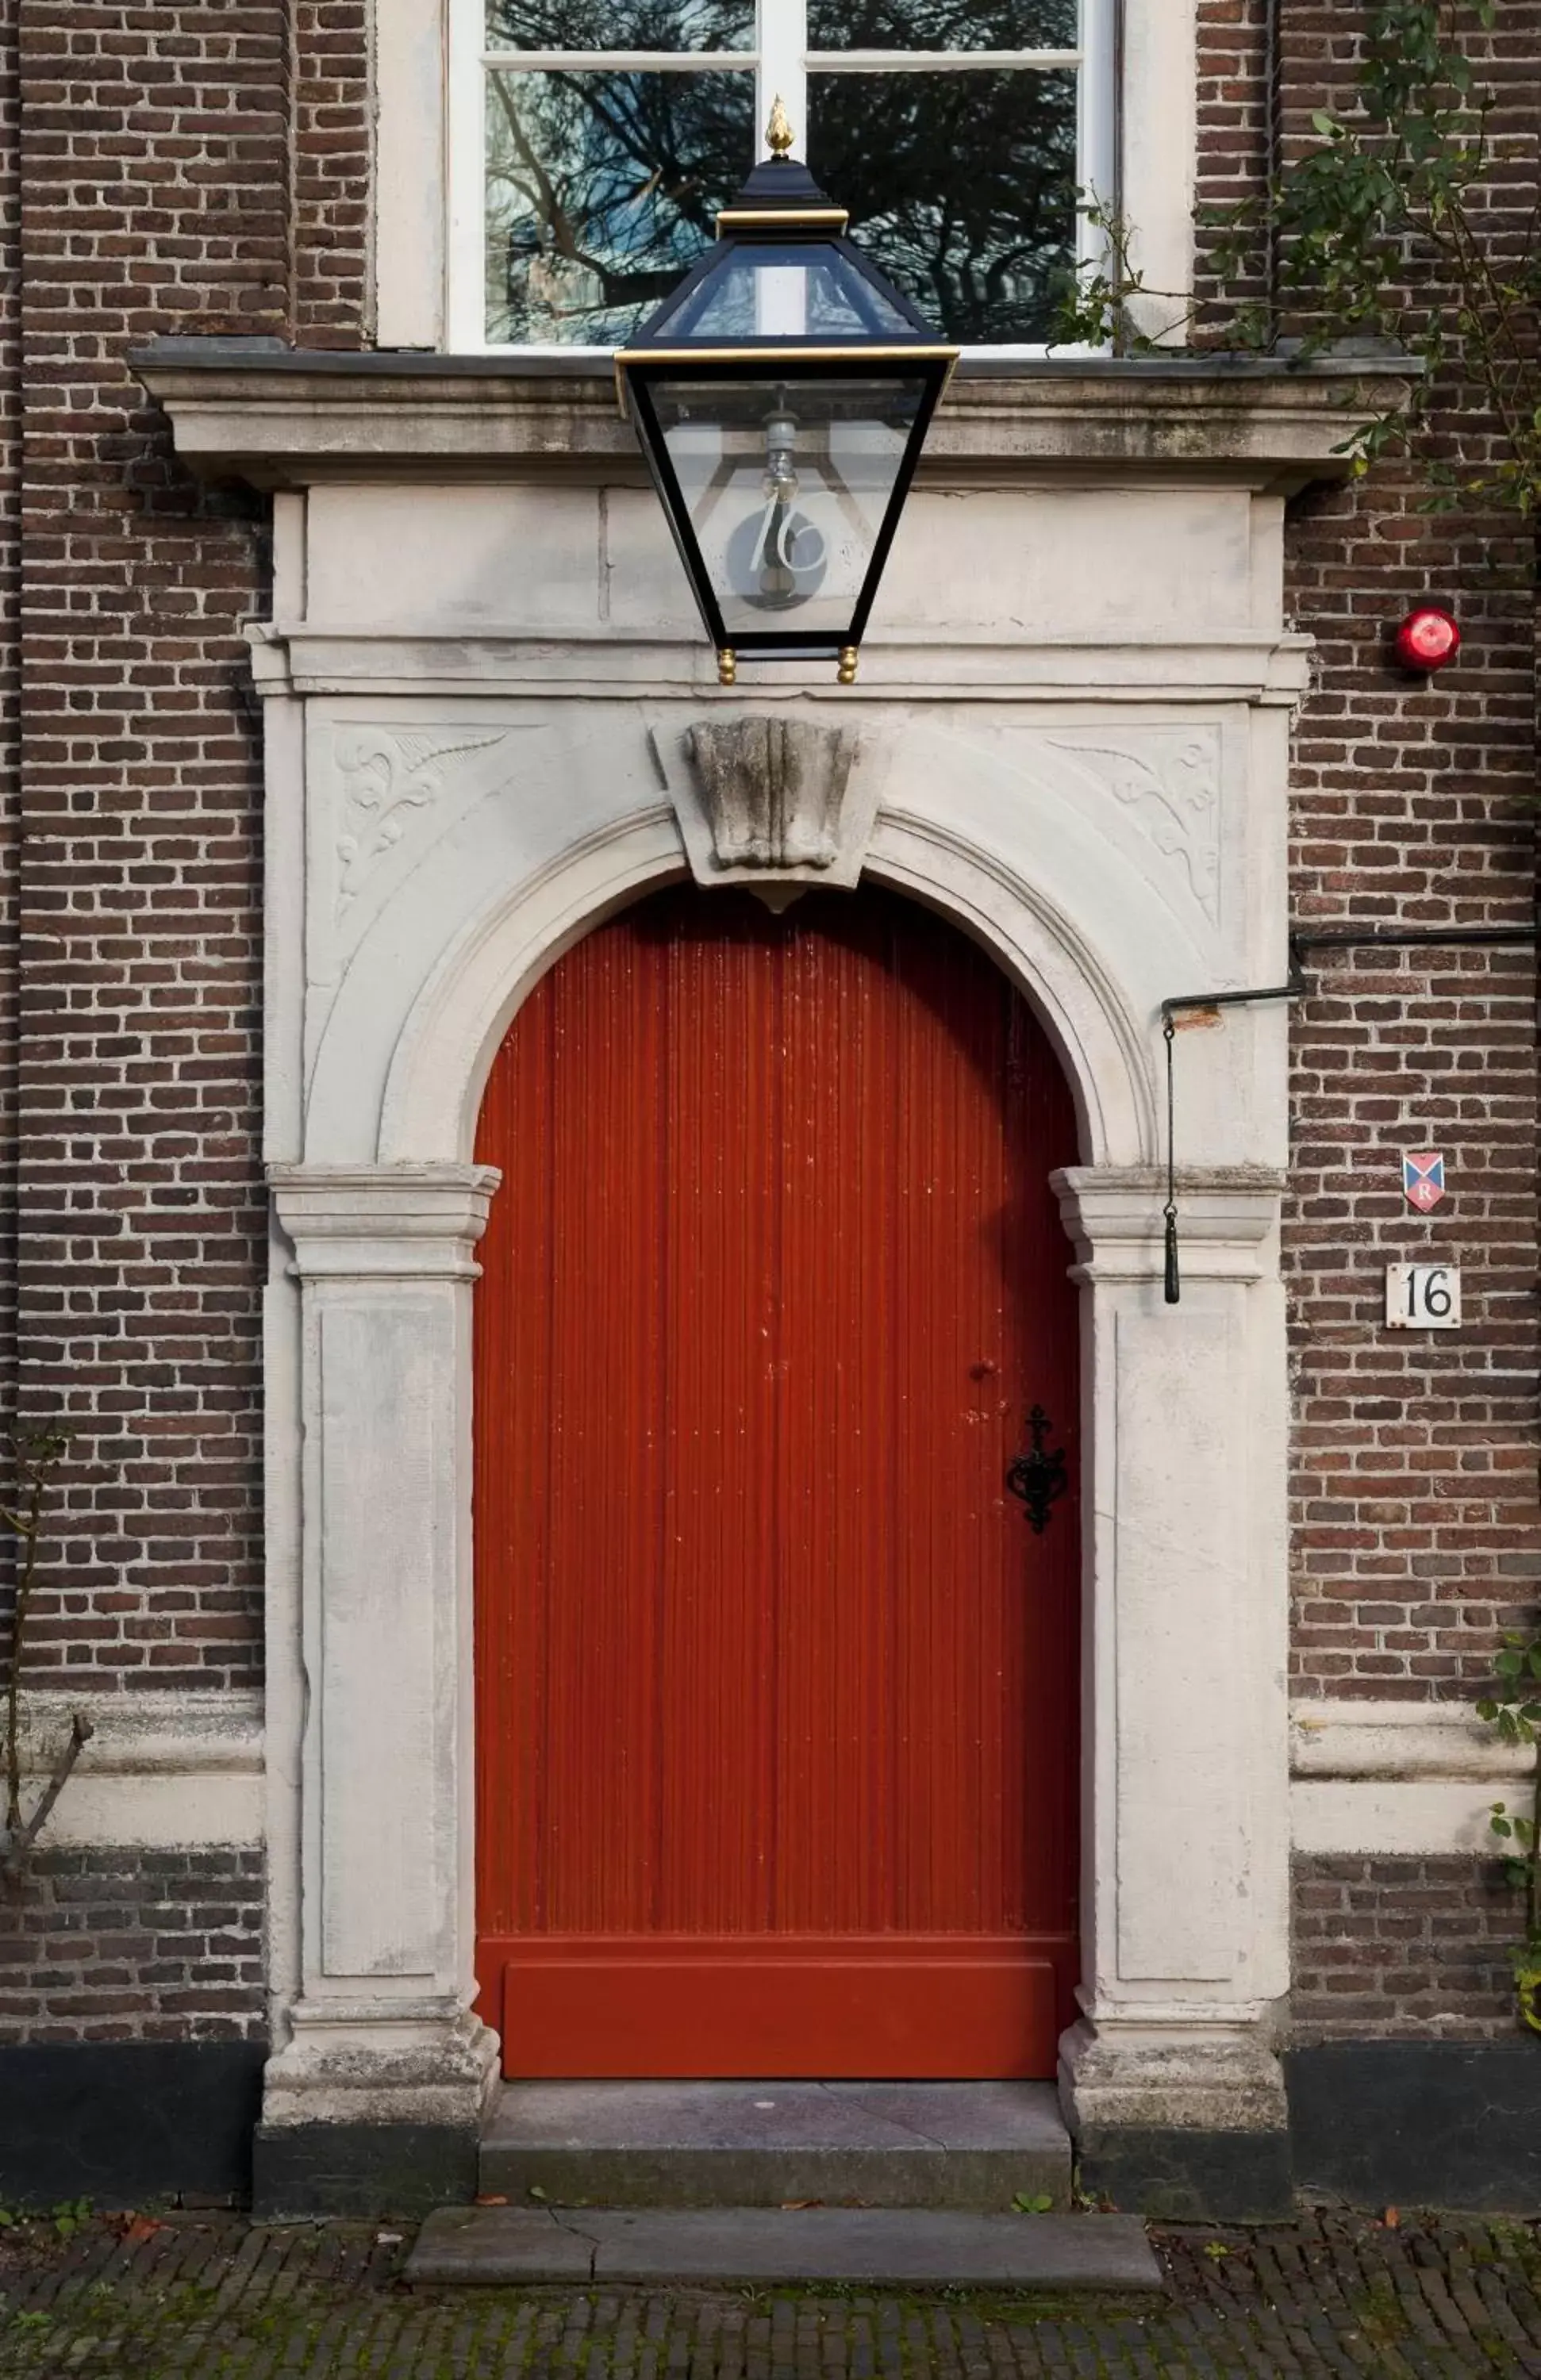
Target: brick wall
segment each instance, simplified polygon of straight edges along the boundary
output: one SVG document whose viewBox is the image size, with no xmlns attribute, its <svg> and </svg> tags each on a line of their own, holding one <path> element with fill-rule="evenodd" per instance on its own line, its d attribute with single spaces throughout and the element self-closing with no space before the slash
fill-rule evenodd
<svg viewBox="0 0 1541 2380">
<path fill-rule="evenodd" d="M 1344 953 L 1318 964 L 1313 996 L 1294 1006 L 1292 1181 L 1286 1245 L 1295 1398 L 1292 1503 L 1296 1691 L 1336 1695 L 1423 1697 L 1477 1690 L 1499 1632 L 1532 1609 L 1541 1542 L 1535 1493 L 1535 1061 L 1531 953 Z M 1291 509 L 1287 597 L 1294 623 L 1318 639 L 1314 691 L 1300 722 L 1295 749 L 1292 913 L 1297 921 L 1350 921 L 1366 929 L 1530 926 L 1535 906 L 1535 655 L 1530 547 L 1507 519 L 1433 518 L 1420 509 L 1425 485 L 1406 464 L 1382 467 L 1360 486 L 1311 492 Z M 1274 124 L 1290 154 L 1310 137 L 1312 110 L 1350 105 L 1359 11 L 1283 0 L 1277 84 L 1267 74 L 1261 0 L 1205 0 L 1201 115 L 1207 203 L 1233 198 L 1267 154 Z M 1500 125 L 1529 139 L 1508 203 L 1534 202 L 1541 73 L 1541 6 L 1512 0 L 1485 61 L 1506 95 Z M 1458 1335 L 1387 1334 L 1382 1327 L 1385 1266 L 1424 1255 L 1462 1266 L 1467 1321 Z M 1429 593 L 1454 603 L 1467 638 L 1459 663 L 1440 681 L 1409 683 L 1388 668 L 1388 634 L 1413 601 Z M 1419 1219 L 1401 1199 L 1399 1155 L 1407 1147 L 1445 1150 L 1450 1196 L 1432 1218 Z M 1438 425 L 1469 440 L 1483 435 L 1471 415 Z"/>
<path fill-rule="evenodd" d="M 265 604 L 266 506 L 247 492 L 204 494 L 186 478 L 125 361 L 130 344 L 160 333 L 356 335 L 365 281 L 358 129 L 365 76 L 357 5 L 254 0 L 127 10 L 105 0 L 18 0 L 22 290 L 19 763 L 24 836 L 18 897 L 23 978 L 17 1133 L 19 1282 L 16 1312 L 24 1415 L 59 1414 L 76 1434 L 56 1557 L 34 1628 L 36 1674 L 139 1685 L 251 1680 L 260 1667 L 259 1311 L 265 1221 L 259 1162 L 260 748 L 238 622 Z M 336 209 L 329 216 L 321 186 L 336 166 Z"/>
<path fill-rule="evenodd" d="M 1301 2044 L 1337 2038 L 1462 2038 L 1511 2036 L 1518 2024 L 1509 1950 L 1523 1925 L 1518 1897 L 1504 1885 L 1496 1863 L 1460 1856 L 1414 1858 L 1297 1857 L 1294 1875 L 1293 2038 Z"/>
<path fill-rule="evenodd" d="M 1319 963 L 1313 995 L 1292 1009 L 1292 1175 L 1285 1239 L 1294 1399 L 1292 1491 L 1294 1692 L 1342 1697 L 1435 1698 L 1477 1692 L 1500 1632 L 1533 1617 L 1538 1557 L 1535 1454 L 1536 1091 L 1533 954 L 1523 951 L 1341 954 Z M 1292 623 L 1318 639 L 1314 690 L 1299 723 L 1294 758 L 1292 917 L 1381 929 L 1530 925 L 1534 918 L 1536 683 L 1532 552 L 1507 519 L 1429 518 L 1417 476 L 1404 464 L 1381 467 L 1359 486 L 1311 492 L 1292 508 L 1287 570 Z M 1489 1862 L 1461 1858 L 1297 1862 L 1294 2014 L 1301 2036 L 1506 2034 L 1515 2023 L 1508 1955 L 1520 1914 Z M 1298 152 L 1317 107 L 1350 105 L 1359 10 L 1281 0 L 1277 75 L 1268 72 L 1264 0 L 1202 0 L 1200 124 L 1206 203 L 1235 199 L 1269 155 Z M 1533 202 L 1541 82 L 1541 6 L 1509 0 L 1486 63 L 1505 96 L 1501 125 L 1529 140 L 1508 204 Z M 1458 1335 L 1387 1334 L 1382 1326 L 1385 1266 L 1426 1255 L 1462 1267 L 1467 1321 Z M 1387 668 L 1387 635 L 1413 601 L 1429 594 L 1453 603 L 1467 638 L 1459 664 L 1434 684 L 1408 684 Z M 1425 1220 L 1401 1199 L 1399 1154 L 1406 1147 L 1443 1149 L 1450 1196 Z M 1484 433 L 1469 411 L 1438 426 L 1469 441 Z M 1237 295 L 1264 295 L 1268 280 L 1261 259 Z M 1211 322 L 1225 314 L 1210 279 Z"/>
<path fill-rule="evenodd" d="M 294 91 L 291 337 L 297 346 L 346 348 L 368 344 L 374 315 L 370 245 L 371 98 L 368 42 L 369 0 L 293 0 L 290 19 L 289 67 Z"/>
<path fill-rule="evenodd" d="M 18 1039 L 17 911 L 19 652 L 18 636 L 20 465 L 19 205 L 16 0 L 0 0 L 0 1413 L 12 1411 L 15 1398 L 16 1189 L 17 1184 L 16 1076 Z M 0 1578 L 8 1573 L 8 1548 L 0 1548 Z"/>
<path fill-rule="evenodd" d="M 127 346 L 158 332 L 258 333 L 347 346 L 369 336 L 368 77 L 362 0 L 251 0 L 127 9 L 99 0 L 0 0 L 0 1396 L 14 1343 L 24 1414 L 61 1413 L 77 1433 L 62 1538 L 40 1618 L 37 1674 L 132 1685 L 249 1681 L 260 1666 L 259 744 L 237 622 L 265 601 L 265 508 L 252 497 L 195 490 L 125 366 Z M 1297 1418 L 1292 1511 L 1298 1689 L 1345 1696 L 1473 1692 L 1500 1626 L 1530 1609 L 1539 1546 L 1534 1474 L 1535 1075 L 1527 958 L 1452 953 L 1333 961 L 1294 1018 L 1296 1114 L 1288 1245 Z M 1427 522 L 1407 473 L 1383 469 L 1365 487 L 1303 498 L 1290 530 L 1291 605 L 1321 650 L 1297 746 L 1294 914 L 1372 924 L 1527 923 L 1532 914 L 1535 676 L 1531 602 L 1503 534 Z M 1301 1880 L 1302 2020 L 1423 2023 L 1426 1993 L 1390 1955 L 1413 1916 L 1429 1964 L 1440 1942 L 1499 1941 L 1511 1914 L 1471 1862 L 1317 1863 Z M 1232 196 L 1353 69 L 1349 11 L 1284 0 L 1279 83 L 1264 71 L 1265 0 L 1202 0 L 1200 132 L 1207 199 Z M 53 1912 L 94 1911 L 102 1938 L 204 1939 L 192 1925 L 145 1929 L 112 1914 L 170 1889 L 146 1852 L 104 1870 L 45 1862 L 35 1888 L 39 1941 L 90 1935 Z M 1378 1326 L 1384 1263 L 1431 1246 L 1464 1267 L 1470 1323 L 1457 1339 L 1388 1339 Z M 104 2024 L 252 2023 L 254 2008 L 176 2007 L 128 1951 L 89 1984 L 55 1950 L 62 1983 L 32 1985 L 51 2024 L 87 2023 L 55 1998 L 161 1993 L 151 2007 L 98 2011 Z M 1411 598 L 1432 589 L 1457 601 L 1469 638 L 1461 664 L 1432 689 L 1401 685 L 1385 669 L 1385 633 Z M 1497 54 L 1518 125 L 1535 103 L 1541 0 L 1507 0 Z M 1508 1975 L 1449 1952 L 1430 1990 L 1477 2030 L 1506 2021 Z M 1396 1157 L 1406 1146 L 1445 1148 L 1452 1196 L 1427 1224 L 1401 1205 Z M 0 1944 L 32 1938 L 0 1912 Z"/>
<path fill-rule="evenodd" d="M 262 1857 L 257 1851 L 221 1847 L 205 1850 L 43 1850 L 20 1889 L 0 1900 L 0 2044 L 188 2039 L 258 2039 L 263 2033 Z"/>
</svg>

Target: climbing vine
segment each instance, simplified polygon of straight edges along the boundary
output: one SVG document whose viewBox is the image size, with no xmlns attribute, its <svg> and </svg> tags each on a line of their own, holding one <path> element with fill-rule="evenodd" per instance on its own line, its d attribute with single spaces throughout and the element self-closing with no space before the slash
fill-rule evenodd
<svg viewBox="0 0 1541 2380">
<path fill-rule="evenodd" d="M 1067 288 L 1056 335 L 1067 341 L 1148 353 L 1177 336 L 1257 353 L 1277 350 L 1287 323 L 1299 332 L 1289 351 L 1305 358 L 1345 344 L 1400 350 L 1420 366 L 1408 400 L 1357 425 L 1342 447 L 1361 473 L 1385 453 L 1414 453 L 1427 482 L 1430 509 L 1501 506 L 1535 525 L 1541 507 L 1541 128 L 1502 124 L 1498 91 L 1483 80 L 1473 53 L 1497 18 L 1496 0 L 1368 0 L 1360 12 L 1365 36 L 1351 109 L 1313 115 L 1314 142 L 1253 200 L 1202 212 L 1222 320 L 1203 319 L 1194 303 L 1148 287 L 1135 261 L 1135 229 L 1096 192 L 1084 193 L 1085 211 L 1103 234 L 1103 266 Z M 1455 384 L 1496 431 L 1456 453 L 1434 416 Z M 1174 307 L 1170 321 L 1149 327 L 1164 298 Z"/>
<path fill-rule="evenodd" d="M 1525 2025 L 1541 2034 L 1541 1634 L 1508 1633 L 1495 1664 L 1497 1673 L 1492 1691 L 1476 1704 L 1478 1717 L 1495 1726 L 1503 1743 L 1531 1748 L 1535 1754 L 1529 1813 L 1512 1812 L 1504 1801 L 1492 1803 L 1489 1822 L 1493 1834 L 1504 1844 L 1503 1871 L 1508 1884 L 1523 1894 L 1524 1931 L 1512 1954 L 1518 2008 Z"/>
<path fill-rule="evenodd" d="M 13 1503 L 0 1506 L 0 1521 L 17 1540 L 19 1549 L 4 1670 L 3 1752 L 6 1802 L 4 1826 L 0 1828 L 0 1876 L 12 1884 L 20 1878 L 31 1852 L 92 1730 L 90 1722 L 78 1713 L 47 1782 L 30 1814 L 23 1814 L 24 1750 L 21 1723 L 21 1678 L 46 1526 L 48 1500 L 70 1444 L 67 1433 L 54 1428 L 18 1434 L 11 1441 L 16 1483 Z"/>
</svg>

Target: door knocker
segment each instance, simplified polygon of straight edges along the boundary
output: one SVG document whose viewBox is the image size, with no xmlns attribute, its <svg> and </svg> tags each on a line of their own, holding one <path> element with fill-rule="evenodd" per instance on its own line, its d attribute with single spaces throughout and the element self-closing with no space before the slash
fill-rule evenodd
<svg viewBox="0 0 1541 2380">
<path fill-rule="evenodd" d="M 1066 1457 L 1063 1449 L 1045 1447 L 1054 1427 L 1041 1405 L 1034 1405 L 1026 1419 L 1032 1441 L 1030 1450 L 1015 1457 L 1006 1475 L 1007 1490 L 1023 1502 L 1030 1527 L 1036 1535 L 1043 1535 L 1050 1520 L 1051 1505 L 1065 1492 L 1069 1485 Z"/>
</svg>

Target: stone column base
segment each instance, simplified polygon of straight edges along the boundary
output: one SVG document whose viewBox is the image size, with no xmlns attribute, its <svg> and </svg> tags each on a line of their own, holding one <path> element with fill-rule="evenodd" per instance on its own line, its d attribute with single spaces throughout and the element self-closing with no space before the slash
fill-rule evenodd
<svg viewBox="0 0 1541 2380">
<path fill-rule="evenodd" d="M 497 2037 L 471 2013 L 406 2003 L 398 2012 L 301 2003 L 293 2010 L 294 2035 L 266 2069 L 262 2119 L 254 2140 L 253 2204 L 258 2216 L 408 2216 L 443 2204 L 468 2204 L 476 2195 L 482 2115 L 498 2082 Z"/>
<path fill-rule="evenodd" d="M 1280 2059 L 1267 2040 L 1251 2029 L 1115 2022 L 1108 2025 L 1083 2019 L 1062 2036 L 1059 2072 L 1061 2105 L 1075 2142 L 1078 2184 L 1090 2197 L 1109 2199 L 1120 2210 L 1180 2220 L 1268 2220 L 1288 2216 L 1294 2201 L 1285 2085 Z"/>
</svg>

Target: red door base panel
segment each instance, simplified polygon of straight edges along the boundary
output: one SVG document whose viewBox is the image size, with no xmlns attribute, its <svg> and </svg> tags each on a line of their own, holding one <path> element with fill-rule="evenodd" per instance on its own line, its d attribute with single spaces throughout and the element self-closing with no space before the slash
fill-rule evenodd
<svg viewBox="0 0 1541 2380">
<path fill-rule="evenodd" d="M 979 2074 L 1029 2078 L 1053 2071 L 1058 2035 L 1073 2017 L 1074 1944 L 1070 1937 L 594 1937 L 483 1941 L 482 1958 L 491 2005 L 502 1968 L 501 2023 L 507 2076 L 599 2080 L 652 2074 L 726 2078 L 961 2079 Z"/>
</svg>

